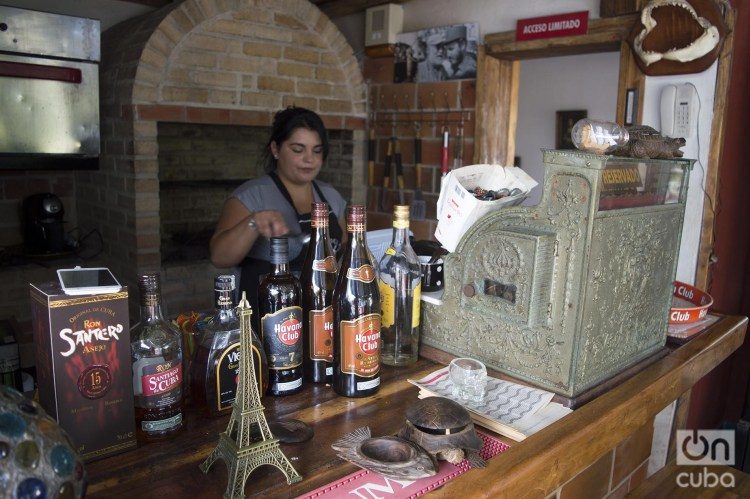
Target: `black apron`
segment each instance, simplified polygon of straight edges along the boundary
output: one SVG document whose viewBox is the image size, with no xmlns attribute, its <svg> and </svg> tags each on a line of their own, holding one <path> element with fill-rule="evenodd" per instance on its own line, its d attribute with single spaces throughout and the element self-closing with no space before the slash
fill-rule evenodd
<svg viewBox="0 0 750 499">
<path fill-rule="evenodd" d="M 247 256 L 240 264 L 240 295 L 244 291 L 248 300 L 253 307 L 253 326 L 256 333 L 260 334 L 259 330 L 260 318 L 258 312 L 258 287 L 263 277 L 271 272 L 272 266 L 269 261 Z M 276 172 L 270 172 L 270 177 L 296 214 L 301 234 L 311 234 L 311 212 L 302 214 L 298 213 L 291 196 Z M 338 254 L 343 238 L 343 233 L 337 217 L 329 205 L 329 234 L 334 251 Z M 299 278 L 307 251 L 307 244 L 305 244 L 297 257 L 290 262 L 290 270 Z M 319 186 L 313 181 L 313 186 L 321 202 L 328 203 Z"/>
</svg>

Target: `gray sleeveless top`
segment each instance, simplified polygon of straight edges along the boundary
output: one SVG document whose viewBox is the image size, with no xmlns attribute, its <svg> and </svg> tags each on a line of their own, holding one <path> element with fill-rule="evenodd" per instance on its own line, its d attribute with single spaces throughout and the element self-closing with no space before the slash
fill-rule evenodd
<svg viewBox="0 0 750 499">
<path fill-rule="evenodd" d="M 291 232 L 296 233 L 300 232 L 296 213 L 268 175 L 246 181 L 236 189 L 231 196 L 237 198 L 250 212 L 265 210 L 275 210 L 280 211 Z M 332 210 L 339 220 L 344 220 L 345 214 L 346 202 L 334 187 L 327 183 L 316 180 L 314 181 L 323 193 Z M 268 239 L 260 237 L 249 251 L 247 256 L 268 261 L 270 253 L 270 244 Z M 293 238 L 289 240 L 289 255 L 290 261 L 299 255 L 303 246 L 300 240 Z M 315 189 L 312 190 L 316 202 L 321 201 Z"/>
</svg>

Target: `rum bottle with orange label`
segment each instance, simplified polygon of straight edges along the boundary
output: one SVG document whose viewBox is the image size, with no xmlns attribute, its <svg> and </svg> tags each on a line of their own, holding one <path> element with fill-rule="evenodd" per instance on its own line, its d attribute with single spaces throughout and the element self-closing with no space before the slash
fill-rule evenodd
<svg viewBox="0 0 750 499">
<path fill-rule="evenodd" d="M 262 339 L 267 358 L 269 370 L 269 393 L 276 396 L 297 393 L 302 389 L 303 373 L 303 341 L 302 337 L 303 319 L 301 303 L 302 295 L 299 280 L 290 272 L 287 238 L 271 238 L 270 243 L 271 249 L 270 253 L 272 270 L 262 281 L 258 289 L 259 310 Z"/>
<path fill-rule="evenodd" d="M 376 279 L 376 274 L 366 240 L 366 216 L 365 207 L 361 205 L 351 205 L 347 211 L 347 224 L 348 240 L 343 256 L 333 295 L 334 313 L 333 387 L 336 393 L 350 397 L 363 397 L 377 392 L 380 384 L 380 296 Z"/>
<path fill-rule="evenodd" d="M 336 280 L 337 262 L 329 239 L 329 209 L 327 203 L 312 203 L 311 216 L 312 233 L 300 279 L 303 291 L 304 333 L 304 364 L 305 378 L 315 383 L 330 383 L 332 379 L 333 341 L 333 312 L 332 299 Z"/>
<path fill-rule="evenodd" d="M 156 440 L 169 437 L 177 433 L 183 426 L 183 396 L 182 383 L 183 379 L 182 364 L 183 357 L 181 333 L 163 318 L 161 304 L 160 274 L 146 274 L 139 277 L 140 305 L 141 321 L 130 330 L 133 384 L 137 439 L 143 441 Z"/>
</svg>

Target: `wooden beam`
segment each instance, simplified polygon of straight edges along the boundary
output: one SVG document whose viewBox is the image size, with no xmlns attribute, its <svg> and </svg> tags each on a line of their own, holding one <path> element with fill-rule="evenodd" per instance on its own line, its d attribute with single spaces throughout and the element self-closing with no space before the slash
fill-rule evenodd
<svg viewBox="0 0 750 499">
<path fill-rule="evenodd" d="M 728 34 L 721 49 L 718 60 L 716 83 L 714 97 L 713 118 L 711 128 L 711 138 L 707 163 L 705 167 L 705 191 L 700 239 L 695 278 L 695 285 L 701 289 L 708 289 L 710 282 L 710 266 L 713 253 L 715 216 L 717 208 L 721 159 L 724 137 L 727 106 L 727 97 L 731 76 L 735 18 L 736 10 L 730 7 L 725 14 L 725 19 L 728 29 Z"/>
<path fill-rule="evenodd" d="M 519 42 L 515 40 L 516 32 L 511 31 L 485 35 L 485 42 L 487 55 L 501 59 L 508 59 L 512 60 L 548 57 L 620 50 L 621 42 L 626 38 L 638 16 L 632 15 L 610 18 L 589 20 L 588 31 L 586 35 L 532 40 Z"/>
<path fill-rule="evenodd" d="M 645 88 L 645 76 L 637 65 L 631 49 L 628 43 L 622 40 L 620 50 L 620 59 L 618 85 L 618 92 L 616 112 L 616 120 L 620 125 L 625 124 L 626 112 L 627 91 L 632 89 L 636 91 L 637 108 L 635 111 L 634 121 L 630 124 L 641 124 L 643 112 L 643 99 Z"/>
<path fill-rule="evenodd" d="M 148 6 L 157 9 L 169 4 L 176 0 L 120 0 L 127 3 L 131 3 Z"/>
<path fill-rule="evenodd" d="M 390 3 L 401 4 L 409 0 L 310 0 L 314 4 L 330 18 L 333 19 L 364 11 L 369 8 L 384 4 Z"/>
<path fill-rule="evenodd" d="M 480 45 L 477 62 L 477 80 L 482 82 L 476 89 L 474 155 L 473 160 L 475 164 L 483 163 L 512 165 L 515 146 L 518 100 L 518 87 L 520 71 L 520 63 L 516 61 L 501 60 L 494 57 L 488 57 Z"/>
</svg>

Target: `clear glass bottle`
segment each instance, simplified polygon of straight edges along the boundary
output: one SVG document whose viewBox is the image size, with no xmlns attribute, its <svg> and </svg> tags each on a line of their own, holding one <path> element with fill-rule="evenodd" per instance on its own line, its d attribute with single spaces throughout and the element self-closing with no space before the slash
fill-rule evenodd
<svg viewBox="0 0 750 499">
<path fill-rule="evenodd" d="M 269 365 L 269 393 L 273 395 L 290 395 L 298 392 L 302 389 L 303 373 L 302 363 L 303 359 L 303 317 L 301 304 L 302 294 L 299 280 L 290 272 L 287 238 L 270 238 L 270 251 L 272 270 L 263 280 L 258 288 L 259 310 L 262 339 Z"/>
<path fill-rule="evenodd" d="M 333 388 L 337 394 L 352 397 L 362 397 L 376 393 L 380 385 L 380 297 L 371 255 L 367 246 L 366 235 L 366 216 L 365 207 L 361 205 L 350 205 L 347 211 L 347 225 L 348 239 L 333 294 L 334 312 L 334 335 Z"/>
<path fill-rule="evenodd" d="M 575 123 L 571 131 L 571 138 L 574 144 L 578 149 L 599 154 L 605 154 L 618 147 L 625 145 L 629 140 L 629 133 L 627 130 L 616 123 L 607 121 L 595 120 L 584 118 Z"/>
<path fill-rule="evenodd" d="M 234 300 L 235 292 L 235 275 L 216 275 L 215 280 L 215 298 L 216 310 L 201 336 L 195 358 L 192 365 L 191 382 L 192 387 L 191 394 L 196 406 L 206 408 L 211 415 L 216 416 L 230 412 L 236 395 L 240 362 L 240 322 L 236 312 Z M 268 375 L 266 357 L 259 339 L 253 330 L 251 350 L 254 356 L 254 364 L 259 393 L 263 394 L 268 385 Z"/>
<path fill-rule="evenodd" d="M 381 301 L 381 362 L 386 365 L 403 366 L 417 362 L 420 325 L 421 272 L 419 260 L 409 242 L 409 205 L 395 205 L 393 215 L 393 234 L 391 244 L 386 250 L 379 264 L 379 286 Z"/>
<path fill-rule="evenodd" d="M 333 341 L 333 309 L 332 302 L 337 270 L 336 258 L 330 242 L 329 231 L 329 209 L 327 203 L 312 203 L 311 216 L 311 226 L 312 232 L 300 279 L 303 292 L 304 332 L 304 364 L 305 378 L 314 383 L 330 383 L 332 379 Z"/>
<path fill-rule="evenodd" d="M 132 368 L 137 438 L 142 441 L 157 440 L 172 436 L 181 430 L 183 423 L 183 402 L 182 377 L 183 357 L 181 333 L 170 323 L 164 319 L 162 314 L 160 280 L 159 273 L 141 275 L 138 284 L 140 295 L 140 321 L 130 330 Z"/>
</svg>

